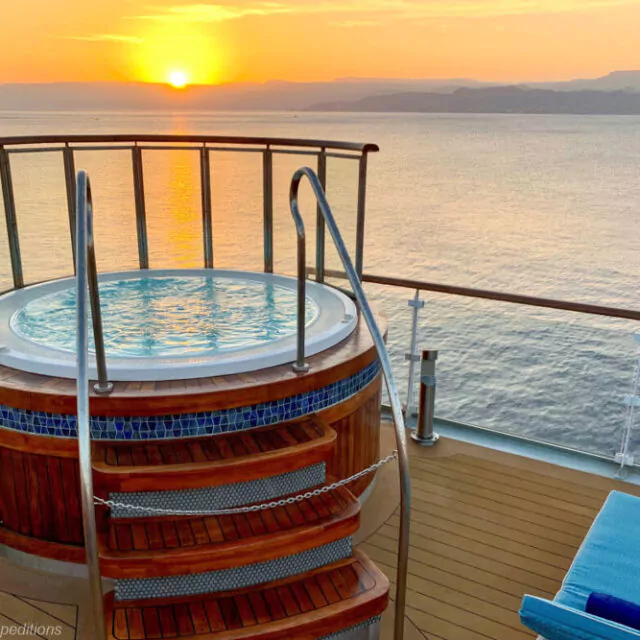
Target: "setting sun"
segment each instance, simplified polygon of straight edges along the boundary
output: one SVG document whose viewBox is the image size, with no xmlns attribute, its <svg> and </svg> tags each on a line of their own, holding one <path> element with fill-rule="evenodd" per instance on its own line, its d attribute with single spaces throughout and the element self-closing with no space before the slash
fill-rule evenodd
<svg viewBox="0 0 640 640">
<path fill-rule="evenodd" d="M 187 85 L 188 81 L 187 75 L 184 71 L 176 70 L 170 73 L 168 78 L 169 84 L 175 88 L 179 89 L 183 88 Z"/>
</svg>

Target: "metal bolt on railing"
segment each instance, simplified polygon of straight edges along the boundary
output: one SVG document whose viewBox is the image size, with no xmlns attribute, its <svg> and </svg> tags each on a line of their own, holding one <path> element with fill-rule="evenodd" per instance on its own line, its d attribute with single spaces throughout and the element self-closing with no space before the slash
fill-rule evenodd
<svg viewBox="0 0 640 640">
<path fill-rule="evenodd" d="M 418 443 L 425 446 L 431 446 L 438 441 L 439 435 L 435 433 L 433 428 L 436 386 L 436 362 L 438 355 L 438 350 L 424 350 L 422 354 L 420 378 L 420 393 L 418 422 L 416 430 L 411 435 L 412 439 Z"/>
</svg>

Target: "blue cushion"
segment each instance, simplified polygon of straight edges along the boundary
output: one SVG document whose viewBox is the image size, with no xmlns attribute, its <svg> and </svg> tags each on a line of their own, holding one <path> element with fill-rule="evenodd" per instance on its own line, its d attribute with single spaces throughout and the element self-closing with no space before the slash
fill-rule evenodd
<svg viewBox="0 0 640 640">
<path fill-rule="evenodd" d="M 591 593 L 588 599 L 586 607 L 586 612 L 593 615 L 610 620 L 640 631 L 640 605 L 607 594 L 597 593 Z"/>
<path fill-rule="evenodd" d="M 584 611 L 589 595 L 594 592 L 604 593 L 633 602 L 640 602 L 640 511 L 640 498 L 619 492 L 614 491 L 608 497 L 601 511 L 593 523 L 578 552 L 558 594 L 555 599 L 558 603 Z"/>
<path fill-rule="evenodd" d="M 563 605 L 556 602 L 525 595 L 520 612 L 522 623 L 548 640 L 640 640 L 640 631 L 615 623 Z"/>
</svg>

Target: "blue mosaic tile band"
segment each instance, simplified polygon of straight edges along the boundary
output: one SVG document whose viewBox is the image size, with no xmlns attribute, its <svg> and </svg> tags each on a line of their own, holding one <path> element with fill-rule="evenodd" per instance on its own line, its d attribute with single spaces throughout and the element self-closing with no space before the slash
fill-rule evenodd
<svg viewBox="0 0 640 640">
<path fill-rule="evenodd" d="M 124 440 L 171 439 L 203 436 L 271 425 L 290 420 L 319 411 L 344 401 L 357 393 L 373 381 L 381 368 L 377 360 L 353 375 L 316 390 L 278 400 L 242 407 L 197 413 L 142 417 L 108 417 L 92 416 L 91 421 L 91 432 L 93 440 Z M 76 416 L 17 409 L 0 404 L 0 427 L 32 434 L 68 438 L 77 438 Z"/>
</svg>

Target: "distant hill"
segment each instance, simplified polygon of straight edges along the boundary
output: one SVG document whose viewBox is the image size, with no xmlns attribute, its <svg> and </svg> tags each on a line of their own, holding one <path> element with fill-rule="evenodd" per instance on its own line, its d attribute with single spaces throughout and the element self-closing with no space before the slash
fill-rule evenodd
<svg viewBox="0 0 640 640">
<path fill-rule="evenodd" d="M 511 113 L 534 114 L 589 114 L 640 115 L 640 93 L 625 91 L 596 91 L 592 90 L 570 91 L 559 91 L 516 86 L 502 86 L 476 89 L 460 88 L 449 94 L 426 92 L 410 92 L 371 96 L 352 101 L 323 102 L 315 105 L 309 110 L 320 111 L 394 112 L 454 113 L 492 113 L 507 114 Z"/>
<path fill-rule="evenodd" d="M 0 111 L 48 110 L 172 110 L 188 110 L 219 111 L 225 110 L 284 111 L 314 109 L 362 111 L 403 111 L 506 112 L 559 113 L 637 113 L 633 97 L 627 94 L 640 93 L 640 71 L 617 71 L 600 78 L 554 83 L 540 83 L 513 86 L 492 84 L 464 78 L 444 79 L 374 79 L 344 78 L 329 82 L 302 83 L 275 81 L 264 83 L 242 83 L 208 86 L 190 86 L 183 90 L 175 90 L 164 84 L 116 83 L 0 84 Z M 559 93 L 571 94 L 570 98 L 562 98 Z"/>
<path fill-rule="evenodd" d="M 207 86 L 195 85 L 178 91 L 162 84 L 128 83 L 62 83 L 40 84 L 0 84 L 0 110 L 257 110 L 302 110 L 319 101 L 354 100 L 373 94 L 380 95 L 405 91 L 451 92 L 461 86 L 485 86 L 479 82 L 464 79 L 446 80 L 349 79 L 342 79 L 331 82 L 303 83 L 274 81 L 262 84 L 243 83 Z"/>
<path fill-rule="evenodd" d="M 592 79 L 578 79 L 565 82 L 555 83 L 527 83 L 531 87 L 545 89 L 551 89 L 563 91 L 591 90 L 606 91 L 623 91 L 640 92 L 640 70 L 629 70 L 627 71 L 614 71 L 603 77 Z"/>
</svg>

